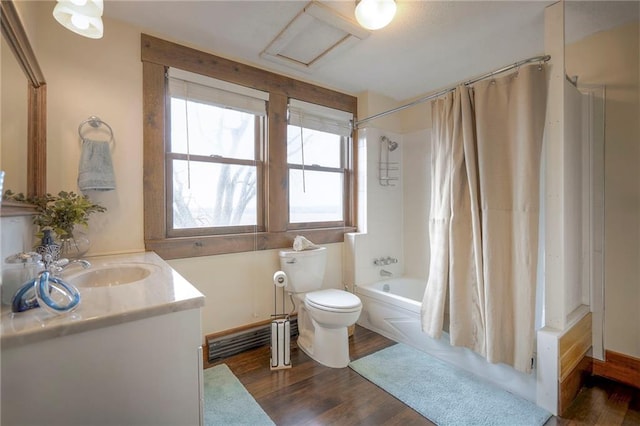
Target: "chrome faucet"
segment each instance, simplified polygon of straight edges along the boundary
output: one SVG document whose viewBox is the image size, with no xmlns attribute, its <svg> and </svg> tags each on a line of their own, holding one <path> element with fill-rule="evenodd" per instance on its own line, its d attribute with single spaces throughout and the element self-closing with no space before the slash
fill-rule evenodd
<svg viewBox="0 0 640 426">
<path fill-rule="evenodd" d="M 381 269 L 380 272 L 380 276 L 385 277 L 392 277 L 393 275 L 392 273 L 384 269 Z"/>
<path fill-rule="evenodd" d="M 70 260 L 63 258 L 58 261 L 57 267 L 60 268 L 60 271 L 64 270 L 69 267 L 75 264 L 79 264 L 81 265 L 83 269 L 87 269 L 91 267 L 91 263 L 89 261 L 82 259 L 76 259 Z"/>
<path fill-rule="evenodd" d="M 89 261 L 82 259 L 74 259 L 70 260 L 66 258 L 62 258 L 54 261 L 47 259 L 48 255 L 45 255 L 45 269 L 53 275 L 59 274 L 66 269 L 71 266 L 75 264 L 80 264 L 83 269 L 87 269 L 91 267 L 91 263 Z"/>
</svg>

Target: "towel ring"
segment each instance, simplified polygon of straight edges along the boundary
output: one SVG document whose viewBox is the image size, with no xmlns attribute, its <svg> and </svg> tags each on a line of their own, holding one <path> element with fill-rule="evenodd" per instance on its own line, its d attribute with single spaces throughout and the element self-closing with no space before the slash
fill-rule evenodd
<svg viewBox="0 0 640 426">
<path fill-rule="evenodd" d="M 114 134 L 112 129 L 110 125 L 102 120 L 96 116 L 90 116 L 89 118 L 81 122 L 78 128 L 78 133 L 82 141 L 84 142 L 85 138 L 83 135 L 83 127 L 87 125 L 97 130 L 100 126 L 105 126 L 108 130 L 110 138 L 108 141 L 111 145 L 112 149 L 115 145 Z"/>
</svg>

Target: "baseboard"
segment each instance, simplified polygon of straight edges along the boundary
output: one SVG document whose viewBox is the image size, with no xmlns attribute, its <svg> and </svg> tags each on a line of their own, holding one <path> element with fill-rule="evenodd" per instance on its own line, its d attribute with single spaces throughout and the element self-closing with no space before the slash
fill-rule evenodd
<svg viewBox="0 0 640 426">
<path fill-rule="evenodd" d="M 595 360 L 594 358 L 593 374 L 617 381 L 640 389 L 640 359 L 627 355 L 608 350 L 605 350 L 605 361 Z"/>
</svg>

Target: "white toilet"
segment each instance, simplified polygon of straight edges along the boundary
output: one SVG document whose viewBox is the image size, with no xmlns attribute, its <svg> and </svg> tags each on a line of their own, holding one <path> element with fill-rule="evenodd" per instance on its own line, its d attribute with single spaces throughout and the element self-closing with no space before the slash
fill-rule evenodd
<svg viewBox="0 0 640 426">
<path fill-rule="evenodd" d="M 344 368 L 350 363 L 348 345 L 348 327 L 354 324 L 358 319 L 362 309 L 361 300 L 355 295 L 344 290 L 330 289 L 320 290 L 324 277 L 326 261 L 326 246 L 302 251 L 279 251 L 281 269 L 286 273 L 288 280 L 285 290 L 294 295 L 298 314 L 298 347 L 313 359 L 326 366 L 334 368 Z"/>
</svg>

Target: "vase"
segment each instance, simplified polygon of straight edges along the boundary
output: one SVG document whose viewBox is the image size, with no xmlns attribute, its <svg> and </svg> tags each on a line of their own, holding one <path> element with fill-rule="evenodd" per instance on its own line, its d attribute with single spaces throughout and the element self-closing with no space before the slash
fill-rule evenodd
<svg viewBox="0 0 640 426">
<path fill-rule="evenodd" d="M 75 229 L 71 237 L 65 238 L 58 238 L 57 242 L 60 246 L 60 258 L 74 259 L 78 259 L 86 254 L 90 247 L 90 241 L 84 232 Z"/>
</svg>

